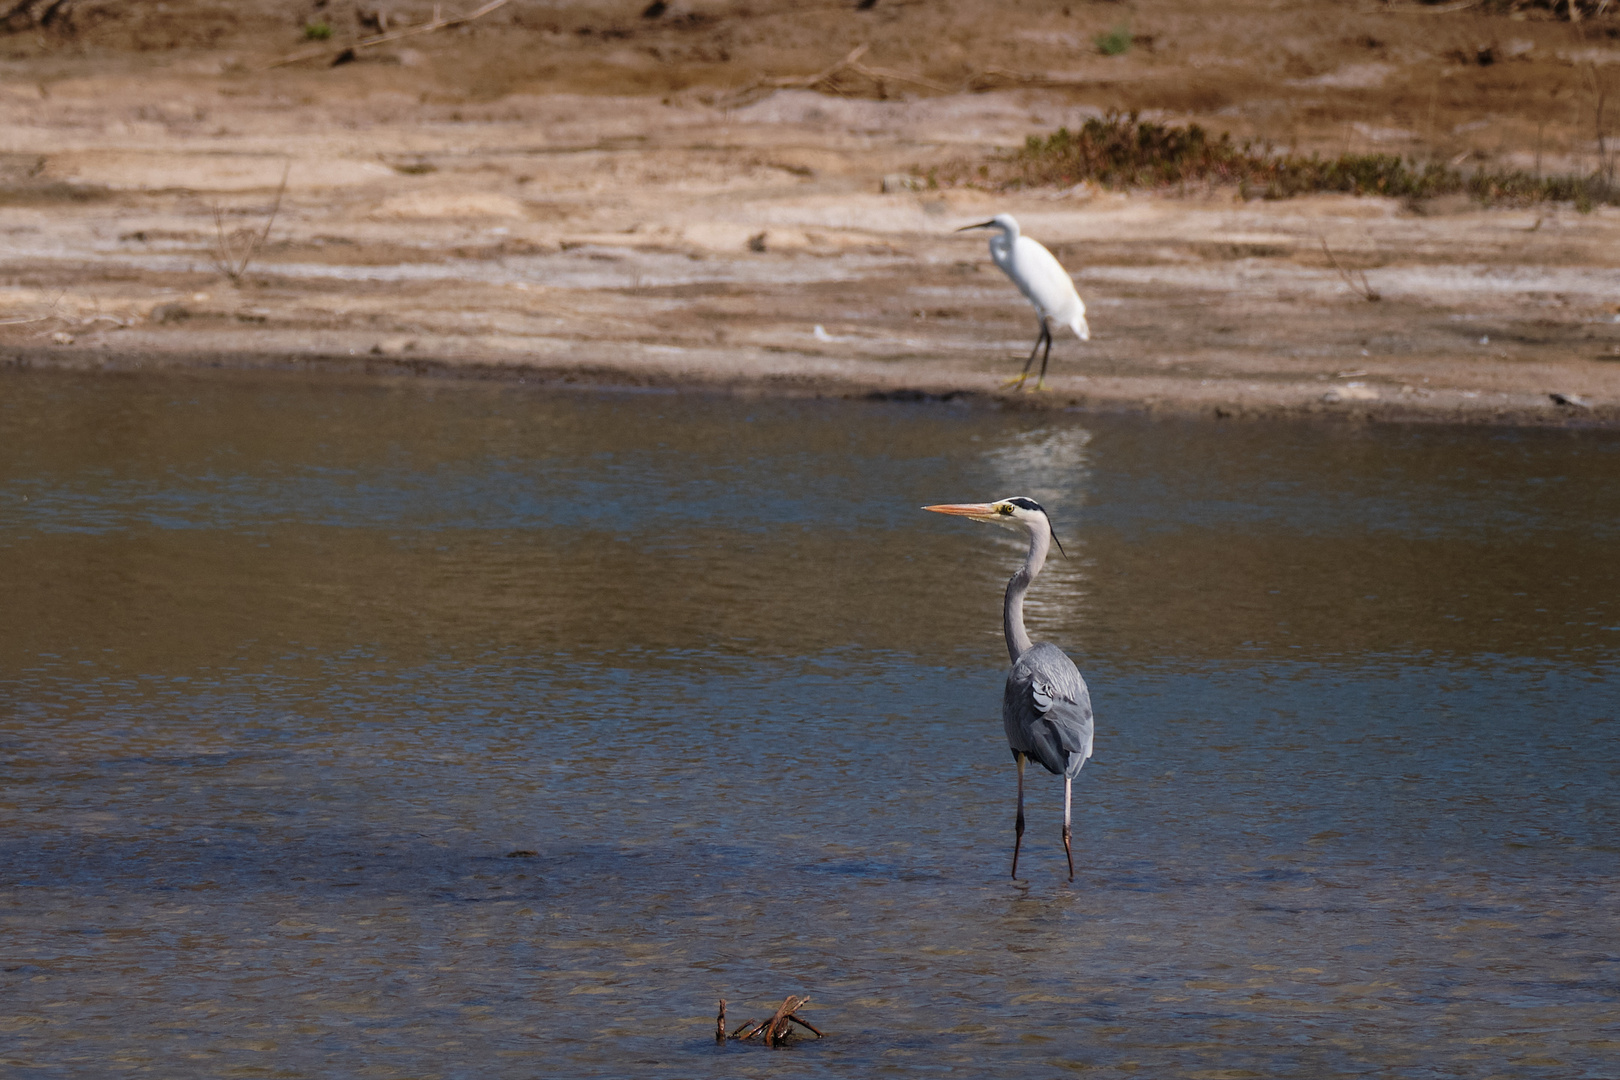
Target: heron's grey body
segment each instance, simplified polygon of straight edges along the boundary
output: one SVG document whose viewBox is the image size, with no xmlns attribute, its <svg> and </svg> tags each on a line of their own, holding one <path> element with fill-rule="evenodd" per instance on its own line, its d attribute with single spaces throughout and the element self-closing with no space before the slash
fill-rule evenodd
<svg viewBox="0 0 1620 1080">
<path fill-rule="evenodd" d="M 1003 724 L 1011 750 L 1034 759 L 1052 773 L 1074 778 L 1092 754 L 1094 727 L 1088 689 L 1074 662 L 1058 647 L 1045 641 L 1034 645 L 1017 658 L 1008 676 L 1003 697 Z"/>
<path fill-rule="evenodd" d="M 1024 564 L 1009 580 L 1004 599 L 1004 629 L 1011 665 L 1003 695 L 1003 724 L 1018 770 L 1018 805 L 1012 873 L 1015 877 L 1024 826 L 1023 787 L 1025 761 L 1032 758 L 1052 773 L 1065 777 L 1064 843 L 1072 881 L 1073 869 L 1070 822 L 1072 781 L 1092 754 L 1094 725 L 1088 687 L 1073 661 L 1055 644 L 1031 641 L 1023 620 L 1023 602 L 1031 582 L 1043 566 L 1053 539 L 1049 518 L 1039 504 L 1020 496 L 988 504 L 945 504 L 925 508 L 1028 529 L 1031 544 Z"/>
</svg>

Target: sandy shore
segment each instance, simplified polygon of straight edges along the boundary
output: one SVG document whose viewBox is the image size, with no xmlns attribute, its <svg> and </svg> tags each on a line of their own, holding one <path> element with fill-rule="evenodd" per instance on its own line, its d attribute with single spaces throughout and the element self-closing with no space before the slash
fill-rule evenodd
<svg viewBox="0 0 1620 1080">
<path fill-rule="evenodd" d="M 1464 202 L 1410 209 L 1390 200 L 1318 197 L 1281 202 L 1239 201 L 1229 192 L 1129 196 L 1092 190 L 1001 196 L 973 190 L 906 190 L 896 174 L 1017 144 L 1028 131 L 1078 123 L 1095 111 L 1030 89 L 879 103 L 786 89 L 735 106 L 654 97 L 509 96 L 475 107 L 425 107 L 389 90 L 345 101 L 289 95 L 202 62 L 138 76 L 82 75 L 33 90 L 8 82 L 1 107 L 0 365 L 72 368 L 236 367 L 337 372 L 410 373 L 838 395 L 968 396 L 1030 408 L 1142 409 L 1223 416 L 1310 415 L 1527 424 L 1620 425 L 1620 210 L 1486 209 Z M 1069 267 L 1090 307 L 1091 342 L 1058 337 L 1047 394 L 1003 392 L 1035 337 L 1032 311 L 989 262 L 983 236 L 952 229 L 1009 210 Z M 268 223 L 269 231 L 233 282 L 221 238 L 241 257 Z"/>
</svg>

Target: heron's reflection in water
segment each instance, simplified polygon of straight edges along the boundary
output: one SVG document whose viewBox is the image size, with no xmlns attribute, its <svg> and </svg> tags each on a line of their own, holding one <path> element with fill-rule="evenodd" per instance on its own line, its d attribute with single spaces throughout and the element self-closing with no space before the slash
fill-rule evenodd
<svg viewBox="0 0 1620 1080">
<path fill-rule="evenodd" d="M 1077 424 L 1043 426 L 1016 433 L 984 455 L 993 477 L 994 497 L 1028 496 L 1045 507 L 1066 556 L 1052 559 L 1046 565 L 1037 587 L 1032 588 L 1025 602 L 1025 615 L 1036 638 L 1052 638 L 1072 651 L 1079 646 L 1072 638 L 1082 628 L 1088 596 L 1088 557 L 1083 521 L 1091 470 L 1092 432 Z M 1003 578 L 1014 571 L 1024 555 L 1025 541 L 1014 535 L 995 529 L 994 540 L 1006 552 L 1005 564 L 996 563 L 985 569 L 992 576 Z"/>
</svg>

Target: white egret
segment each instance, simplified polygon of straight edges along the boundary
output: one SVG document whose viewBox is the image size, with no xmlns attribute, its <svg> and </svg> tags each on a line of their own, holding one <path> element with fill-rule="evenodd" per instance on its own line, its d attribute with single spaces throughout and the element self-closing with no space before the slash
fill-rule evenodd
<svg viewBox="0 0 1620 1080">
<path fill-rule="evenodd" d="M 1012 281 L 1035 308 L 1040 320 L 1040 334 L 1020 376 L 1008 381 L 1007 385 L 1023 386 L 1036 354 L 1045 348 L 1036 389 L 1044 389 L 1044 382 L 1052 341 L 1051 322 L 1069 326 L 1080 340 L 1090 340 L 1084 304 L 1067 272 L 1047 248 L 1031 238 L 1021 235 L 1018 223 L 1011 215 L 1003 213 L 988 221 L 963 227 L 957 231 L 987 228 L 998 229 L 1000 234 L 989 241 L 992 260 Z"/>
</svg>

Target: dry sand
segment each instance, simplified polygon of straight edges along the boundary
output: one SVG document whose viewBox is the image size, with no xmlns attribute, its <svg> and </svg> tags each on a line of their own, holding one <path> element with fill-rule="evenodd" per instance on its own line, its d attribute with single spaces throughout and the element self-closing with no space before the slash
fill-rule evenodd
<svg viewBox="0 0 1620 1080">
<path fill-rule="evenodd" d="M 1185 6 L 1074 5 L 986 23 L 991 5 L 939 5 L 925 18 L 909 5 L 881 4 L 868 27 L 851 8 L 694 5 L 642 20 L 639 5 L 507 5 L 490 25 L 417 37 L 333 69 L 318 61 L 265 71 L 265 63 L 300 47 L 299 19 L 355 20 L 353 9 L 267 4 L 229 26 L 205 3 L 160 5 L 181 27 L 106 1 L 85 5 L 77 30 L 14 33 L 0 84 L 0 364 L 75 368 L 230 367 L 449 375 L 841 395 L 972 396 L 1024 406 L 1147 409 L 1235 416 L 1294 414 L 1550 424 L 1620 425 L 1620 209 L 1486 208 L 1460 200 L 1419 206 L 1339 196 L 1241 202 L 1230 191 L 1125 195 L 1088 189 L 1042 193 L 907 190 L 886 178 L 945 161 L 973 160 L 1119 105 L 1245 133 L 1284 135 L 1305 148 L 1451 152 L 1511 165 L 1533 130 L 1544 158 L 1577 164 L 1586 153 L 1573 110 L 1553 125 L 1551 100 L 1579 105 L 1582 72 L 1620 84 L 1620 39 L 1552 22 L 1381 13 L 1325 18 L 1305 4 L 1262 9 L 1276 24 L 1246 67 L 1230 59 L 1238 14 L 1189 23 Z M 1069 267 L 1089 305 L 1093 340 L 1057 339 L 1048 394 L 1002 392 L 1035 338 L 1032 311 L 989 262 L 983 236 L 952 229 L 1008 210 Z M 1088 35 L 1128 16 L 1141 43 L 1123 58 L 1097 54 Z M 285 171 L 279 212 L 238 282 L 222 271 L 221 236 L 240 254 L 267 222 Z M 860 64 L 805 88 L 772 86 L 821 69 L 875 38 Z M 1488 31 L 1503 59 L 1482 65 L 1472 44 Z M 395 24 L 427 15 L 395 7 Z"/>
</svg>

